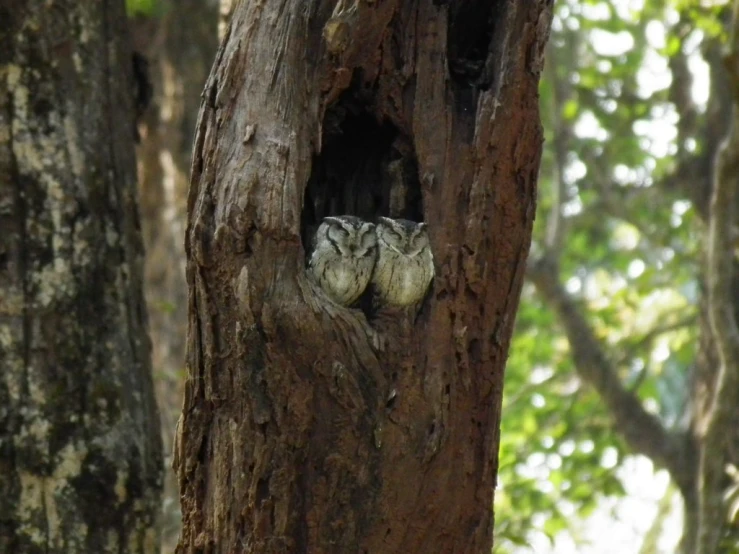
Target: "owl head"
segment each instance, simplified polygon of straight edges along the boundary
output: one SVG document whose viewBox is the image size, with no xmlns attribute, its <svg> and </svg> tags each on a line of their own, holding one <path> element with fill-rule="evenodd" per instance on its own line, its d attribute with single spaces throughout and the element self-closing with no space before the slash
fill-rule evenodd
<svg viewBox="0 0 739 554">
<path fill-rule="evenodd" d="M 429 246 L 429 240 L 425 222 L 424 224 L 403 219 L 395 219 L 379 217 L 376 229 L 377 239 L 382 247 L 386 247 L 394 251 L 409 257 L 416 256 L 425 248 Z"/>
<path fill-rule="evenodd" d="M 316 234 L 317 244 L 326 240 L 336 252 L 344 257 L 361 258 L 369 255 L 373 255 L 377 245 L 377 240 L 375 232 L 375 225 L 354 216 L 346 215 L 342 216 L 333 216 L 324 218 Z"/>
</svg>

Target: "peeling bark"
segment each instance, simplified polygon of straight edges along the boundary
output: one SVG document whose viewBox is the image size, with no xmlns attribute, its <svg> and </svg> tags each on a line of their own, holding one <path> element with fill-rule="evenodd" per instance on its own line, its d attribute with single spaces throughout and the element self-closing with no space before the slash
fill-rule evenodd
<svg viewBox="0 0 739 554">
<path fill-rule="evenodd" d="M 153 553 L 158 551 L 157 519 L 162 468 L 159 421 L 152 389 L 149 345 L 141 284 L 142 253 L 135 199 L 134 114 L 132 101 L 131 54 L 126 38 L 123 2 L 83 3 L 71 1 L 17 3 L 0 1 L 0 149 L 0 379 L 0 552 L 108 552 Z"/>
<path fill-rule="evenodd" d="M 237 3 L 206 88 L 199 121 L 188 205 L 187 272 L 190 295 L 186 396 L 175 448 L 184 526 L 177 552 L 359 552 L 384 553 L 432 552 L 489 553 L 492 540 L 492 502 L 496 479 L 503 372 L 530 244 L 542 136 L 539 118 L 537 87 L 551 16 L 551 2 L 470 1 L 462 4 L 425 0 L 344 3 L 327 0 L 312 3 L 275 1 Z M 399 314 L 370 314 L 329 304 L 305 277 L 305 244 L 321 217 L 341 213 L 402 216 L 428 222 L 437 271 L 433 289 L 415 322 Z"/>
</svg>

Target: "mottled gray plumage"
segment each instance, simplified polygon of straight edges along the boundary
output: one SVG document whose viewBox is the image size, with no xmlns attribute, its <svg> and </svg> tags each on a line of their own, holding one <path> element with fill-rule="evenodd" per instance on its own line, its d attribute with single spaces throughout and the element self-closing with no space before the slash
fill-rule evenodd
<svg viewBox="0 0 739 554">
<path fill-rule="evenodd" d="M 393 219 L 380 217 L 375 230 L 377 236 L 378 256 L 372 278 L 376 296 L 380 305 L 409 306 L 417 303 L 422 300 L 434 275 L 433 257 L 425 224 L 401 219 Z"/>
<path fill-rule="evenodd" d="M 337 303 L 348 306 L 356 301 L 369 284 L 377 256 L 375 226 L 354 216 L 336 216 L 324 218 L 316 233 L 314 241 L 314 250 L 310 258 L 308 271 L 325 292 Z"/>
</svg>

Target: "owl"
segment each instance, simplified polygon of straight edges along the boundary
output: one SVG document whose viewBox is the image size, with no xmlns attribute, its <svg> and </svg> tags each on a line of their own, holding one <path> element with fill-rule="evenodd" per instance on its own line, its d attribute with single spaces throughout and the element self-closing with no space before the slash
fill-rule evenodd
<svg viewBox="0 0 739 554">
<path fill-rule="evenodd" d="M 377 255 L 377 241 L 374 225 L 353 216 L 344 215 L 324 218 L 316 233 L 314 240 L 314 250 L 309 260 L 308 271 L 329 297 L 341 305 L 348 306 L 357 300 L 370 282 Z"/>
<path fill-rule="evenodd" d="M 380 305 L 407 306 L 416 304 L 422 300 L 434 275 L 433 257 L 425 224 L 406 220 L 380 217 L 376 227 L 378 250 L 378 256 L 372 278 L 372 283 L 375 290 L 376 299 Z"/>
</svg>

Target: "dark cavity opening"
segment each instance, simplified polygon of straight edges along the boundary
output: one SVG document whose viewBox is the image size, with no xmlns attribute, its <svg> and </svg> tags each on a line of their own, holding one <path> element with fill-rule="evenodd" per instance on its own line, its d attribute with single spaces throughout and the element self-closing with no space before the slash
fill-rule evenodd
<svg viewBox="0 0 739 554">
<path fill-rule="evenodd" d="M 302 213 L 301 232 L 303 244 L 309 247 L 316 229 L 324 217 L 335 215 L 354 215 L 372 222 L 379 216 L 423 221 L 422 201 L 416 156 L 411 140 L 386 118 L 378 115 L 372 86 L 364 83 L 356 72 L 352 84 L 333 105 L 328 108 L 323 121 L 322 150 L 313 158 L 311 175 L 306 188 Z"/>
<path fill-rule="evenodd" d="M 486 90 L 490 87 L 493 76 L 491 60 L 492 41 L 497 21 L 504 22 L 504 9 L 499 1 L 489 0 L 466 0 L 468 1 L 450 3 L 449 8 L 448 39 L 448 56 L 449 70 L 453 81 L 457 87 Z"/>
<path fill-rule="evenodd" d="M 257 482 L 256 497 L 256 501 L 257 505 L 261 505 L 269 496 L 269 483 L 267 479 L 263 478 L 259 478 Z"/>
</svg>

